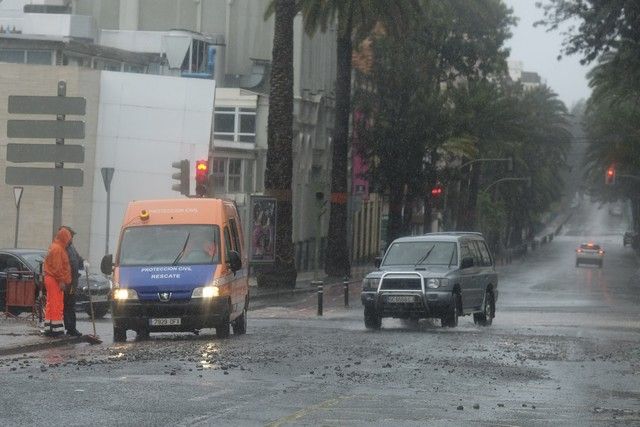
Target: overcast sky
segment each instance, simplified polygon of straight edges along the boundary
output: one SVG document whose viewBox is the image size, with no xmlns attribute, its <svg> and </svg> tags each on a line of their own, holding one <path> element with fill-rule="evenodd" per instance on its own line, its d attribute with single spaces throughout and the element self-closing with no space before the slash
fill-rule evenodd
<svg viewBox="0 0 640 427">
<path fill-rule="evenodd" d="M 559 32 L 547 32 L 544 27 L 533 27 L 533 23 L 543 17 L 543 11 L 535 7 L 536 0 L 504 0 L 507 5 L 512 8 L 515 16 L 519 18 L 517 27 L 512 28 L 513 38 L 507 41 L 507 45 L 511 50 L 511 60 L 523 61 L 523 70 L 538 72 L 550 88 L 554 90 L 565 103 L 567 108 L 571 108 L 574 103 L 582 98 L 588 98 L 590 92 L 585 75 L 589 68 L 580 65 L 579 61 L 580 57 L 575 55 L 557 60 L 557 56 L 560 52 L 562 37 Z"/>
</svg>

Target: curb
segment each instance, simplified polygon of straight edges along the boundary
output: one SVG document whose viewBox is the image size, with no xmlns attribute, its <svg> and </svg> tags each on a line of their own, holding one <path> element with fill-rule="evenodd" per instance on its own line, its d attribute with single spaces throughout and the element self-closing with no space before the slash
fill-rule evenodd
<svg viewBox="0 0 640 427">
<path fill-rule="evenodd" d="M 79 337 L 59 338 L 51 338 L 50 341 L 32 343 L 28 344 L 18 345 L 17 346 L 0 348 L 0 356 L 13 355 L 23 353 L 27 353 L 44 350 L 51 348 L 61 347 L 67 345 L 80 343 L 86 341 L 84 335 Z"/>
</svg>

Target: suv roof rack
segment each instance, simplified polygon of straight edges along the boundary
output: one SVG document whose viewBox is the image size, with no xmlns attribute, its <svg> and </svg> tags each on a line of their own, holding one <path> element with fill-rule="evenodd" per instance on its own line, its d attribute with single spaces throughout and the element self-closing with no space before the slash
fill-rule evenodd
<svg viewBox="0 0 640 427">
<path fill-rule="evenodd" d="M 435 232 L 422 234 L 425 236 L 436 235 L 453 235 L 451 236 L 458 235 L 475 235 L 482 236 L 482 232 L 468 231 L 454 231 L 450 232 Z"/>
</svg>

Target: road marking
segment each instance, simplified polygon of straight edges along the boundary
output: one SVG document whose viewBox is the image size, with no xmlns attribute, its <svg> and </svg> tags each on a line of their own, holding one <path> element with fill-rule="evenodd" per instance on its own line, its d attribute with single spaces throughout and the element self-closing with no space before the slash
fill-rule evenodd
<svg viewBox="0 0 640 427">
<path fill-rule="evenodd" d="M 348 398 L 347 396 L 343 396 L 327 400 L 317 404 L 311 405 L 285 417 L 279 419 L 267 425 L 269 427 L 279 427 L 287 423 L 290 423 L 298 420 L 312 413 L 323 409 L 327 409 Z"/>
</svg>

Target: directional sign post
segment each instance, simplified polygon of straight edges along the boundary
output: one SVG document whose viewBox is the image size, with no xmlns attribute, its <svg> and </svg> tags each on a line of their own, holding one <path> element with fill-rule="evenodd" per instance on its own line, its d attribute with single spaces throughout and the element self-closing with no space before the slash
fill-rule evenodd
<svg viewBox="0 0 640 427">
<path fill-rule="evenodd" d="M 110 191 L 111 183 L 113 176 L 114 172 L 114 168 L 104 167 L 101 170 L 103 181 L 107 195 L 106 221 L 106 228 L 105 251 L 105 255 L 109 253 L 109 244 L 110 210 Z"/>
<path fill-rule="evenodd" d="M 54 186 L 53 217 L 53 236 L 61 226 L 63 186 L 81 187 L 83 183 L 83 171 L 79 169 L 64 169 L 64 162 L 77 163 L 84 163 L 84 147 L 77 145 L 64 145 L 65 139 L 83 139 L 85 135 L 85 125 L 83 121 L 65 120 L 67 115 L 84 115 L 86 111 L 86 99 L 79 97 L 66 97 L 66 82 L 58 81 L 57 96 L 9 96 L 8 109 L 9 114 L 25 114 L 56 115 L 56 120 L 23 120 L 11 119 L 7 121 L 7 137 L 12 138 L 47 139 L 55 139 L 56 144 L 7 144 L 7 161 L 14 163 L 52 162 L 56 168 L 26 167 L 7 166 L 6 170 L 5 183 L 11 185 Z"/>
<path fill-rule="evenodd" d="M 14 194 L 14 198 L 16 207 L 16 222 L 15 229 L 14 248 L 18 248 L 18 236 L 19 228 L 20 206 L 21 198 L 23 191 L 23 187 L 13 187 Z"/>
</svg>

